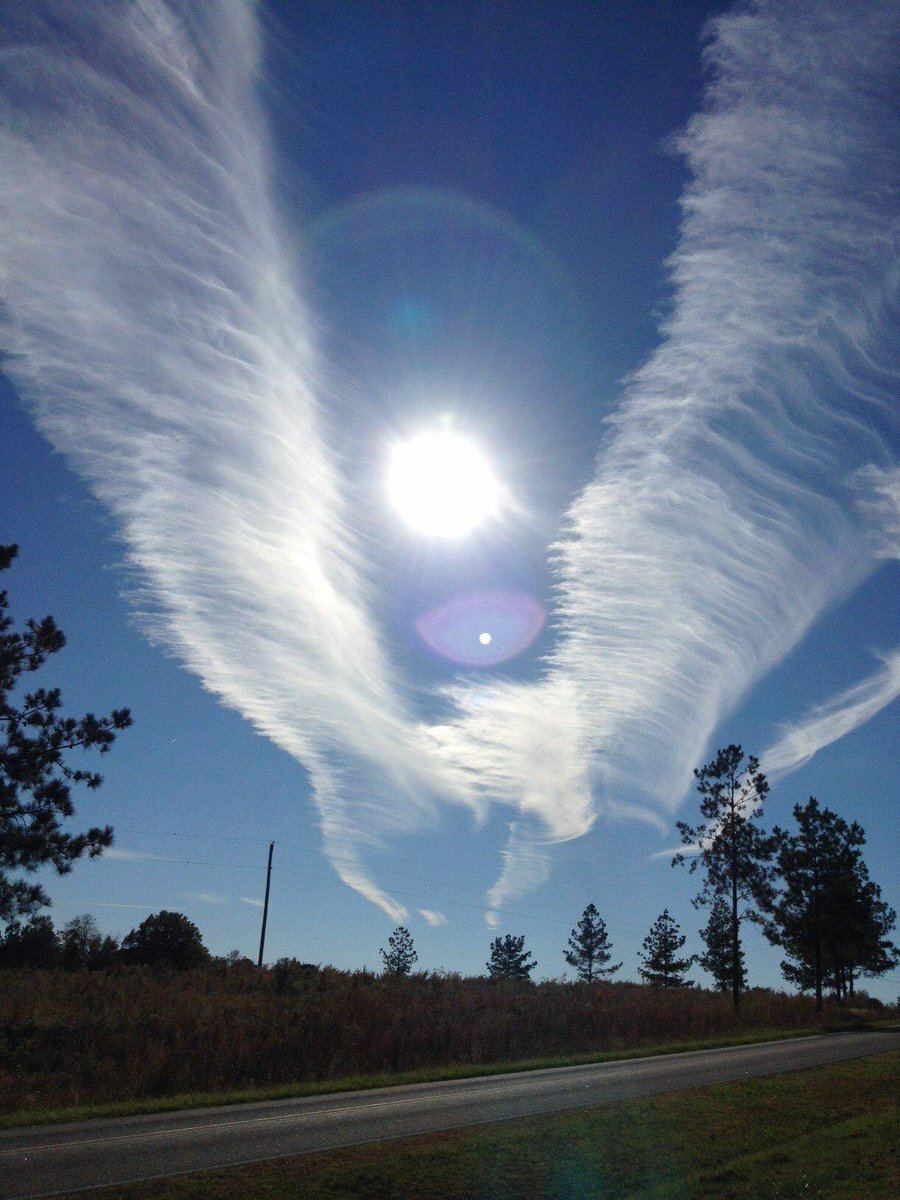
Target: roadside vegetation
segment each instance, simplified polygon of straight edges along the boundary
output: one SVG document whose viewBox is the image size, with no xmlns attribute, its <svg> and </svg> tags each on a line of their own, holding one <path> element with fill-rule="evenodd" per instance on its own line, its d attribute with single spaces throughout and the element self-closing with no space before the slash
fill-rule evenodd
<svg viewBox="0 0 900 1200">
<path fill-rule="evenodd" d="M 757 1030 L 798 1030 L 816 1027 L 813 999 L 758 989 L 748 991 L 737 1014 L 726 993 L 692 989 L 665 989 L 630 983 L 529 982 L 418 973 L 405 976 L 343 971 L 285 960 L 266 970 L 243 961 L 214 960 L 204 967 L 175 971 L 123 965 L 102 971 L 0 970 L 0 1113 L 166 1097 L 180 1093 L 216 1092 L 262 1086 L 322 1082 L 451 1066 L 473 1067 L 730 1037 Z"/>
<path fill-rule="evenodd" d="M 281 1200 L 347 1200 L 359 1197 L 390 1197 L 394 1200 L 517 1200 L 714 1200 L 815 1197 L 819 1200 L 883 1200 L 900 1195 L 900 1054 L 894 1053 L 799 1073 L 701 1088 L 668 1096 L 394 1142 L 117 1187 L 115 1200 L 256 1200 L 276 1196 Z M 109 1196 L 109 1190 L 77 1193 L 84 1200 Z"/>
</svg>

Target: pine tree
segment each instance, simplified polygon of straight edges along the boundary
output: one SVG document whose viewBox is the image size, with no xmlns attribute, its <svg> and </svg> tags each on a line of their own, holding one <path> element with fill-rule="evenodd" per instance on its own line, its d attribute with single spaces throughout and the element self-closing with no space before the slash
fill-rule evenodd
<svg viewBox="0 0 900 1200">
<path fill-rule="evenodd" d="M 0 592 L 0 920 L 8 921 L 32 913 L 51 902 L 42 887 L 14 877 L 17 872 L 31 873 L 49 865 L 62 875 L 85 853 L 94 858 L 111 844 L 113 832 L 109 825 L 77 834 L 64 831 L 63 823 L 74 814 L 71 785 L 81 783 L 94 790 L 102 783 L 101 775 L 68 765 L 69 752 L 96 748 L 102 755 L 110 749 L 118 732 L 132 724 L 128 709 L 114 710 L 110 716 L 99 718 L 90 713 L 78 719 L 60 716 L 61 698 L 59 689 L 41 688 L 15 699 L 13 694 L 22 677 L 40 668 L 48 657 L 64 648 L 65 638 L 51 617 L 27 622 L 23 633 L 11 632 L 7 592 Z M 17 554 L 17 546 L 0 546 L 0 571 L 8 568 Z"/>
<path fill-rule="evenodd" d="M 733 983 L 733 961 L 731 931 L 731 914 L 729 904 L 721 898 L 714 901 L 711 907 L 707 924 L 700 932 L 706 948 L 705 952 L 697 958 L 699 965 L 713 977 L 717 989 L 723 992 L 731 991 Z M 739 946 L 740 989 L 745 990 L 747 986 L 747 978 L 743 949 Z"/>
<path fill-rule="evenodd" d="M 418 958 L 410 931 L 406 927 L 398 926 L 388 940 L 388 950 L 381 948 L 380 953 L 384 961 L 386 973 L 398 976 L 405 976 L 409 974 Z"/>
<path fill-rule="evenodd" d="M 490 958 L 486 965 L 489 975 L 496 979 L 529 980 L 531 972 L 536 969 L 537 962 L 529 963 L 533 952 L 524 950 L 525 936 L 507 935 L 495 938 L 490 946 Z"/>
<path fill-rule="evenodd" d="M 666 909 L 657 919 L 643 943 L 643 951 L 638 954 L 642 964 L 638 972 L 646 982 L 654 986 L 679 988 L 693 986 L 685 977 L 696 957 L 677 958 L 677 954 L 687 940 Z"/>
<path fill-rule="evenodd" d="M 612 966 L 607 965 L 612 958 L 611 945 L 605 924 L 592 902 L 585 909 L 576 929 L 572 929 L 568 944 L 570 949 L 563 952 L 566 962 L 575 969 L 579 979 L 588 983 L 594 982 L 597 977 L 611 975 L 622 967 L 621 962 Z"/>
<path fill-rule="evenodd" d="M 772 861 L 778 839 L 764 833 L 756 823 L 769 787 L 756 758 L 751 755 L 745 763 L 742 747 L 733 744 L 718 751 L 715 759 L 694 772 L 701 800 L 700 809 L 706 823 L 693 827 L 685 822 L 676 823 L 684 844 L 697 852 L 691 860 L 690 872 L 702 867 L 706 876 L 704 884 L 694 902 L 695 906 L 708 905 L 721 898 L 730 904 L 730 935 L 732 974 L 731 988 L 734 1007 L 739 1008 L 743 974 L 740 923 L 743 919 L 761 920 L 761 913 L 769 908 L 774 898 Z M 686 855 L 679 852 L 673 859 L 673 865 L 684 864 Z"/>
<path fill-rule="evenodd" d="M 784 886 L 771 907 L 763 929 L 770 941 L 784 948 L 788 956 L 781 966 L 786 979 L 803 990 L 815 990 L 817 1010 L 823 1007 L 823 986 L 829 981 L 838 999 L 852 990 L 855 973 L 879 975 L 897 965 L 898 951 L 888 939 L 897 915 L 881 898 L 880 888 L 871 881 L 860 850 L 865 843 L 864 829 L 856 822 L 850 824 L 828 808 L 821 808 L 813 796 L 805 806 L 796 805 L 793 812 L 798 828 L 793 836 L 778 828 L 774 832 L 778 840 L 778 870 Z"/>
</svg>

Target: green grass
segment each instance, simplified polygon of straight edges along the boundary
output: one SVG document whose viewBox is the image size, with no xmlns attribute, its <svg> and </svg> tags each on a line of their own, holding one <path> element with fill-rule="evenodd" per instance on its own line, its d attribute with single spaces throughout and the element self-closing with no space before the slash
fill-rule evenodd
<svg viewBox="0 0 900 1200">
<path fill-rule="evenodd" d="M 179 1111 L 191 1108 L 222 1106 L 259 1101 L 331 1094 L 344 1091 L 365 1090 L 414 1083 L 433 1082 L 638 1058 L 809 1036 L 819 1033 L 819 1029 L 759 1030 L 709 1039 L 645 1046 L 631 1049 L 486 1064 L 468 1064 L 428 1068 L 407 1072 L 345 1077 L 327 1081 L 261 1086 L 225 1092 L 193 1092 L 158 1098 L 66 1107 L 25 1109 L 0 1115 L 0 1129 L 149 1113 Z"/>
<path fill-rule="evenodd" d="M 78 1193 L 82 1200 L 218 1200 L 346 1200 L 486 1200 L 759 1200 L 763 1198 L 838 1200 L 895 1200 L 900 1192 L 900 1052 L 799 1073 L 702 1088 L 663 1097 L 377 1145 L 178 1177 L 111 1190 Z"/>
</svg>

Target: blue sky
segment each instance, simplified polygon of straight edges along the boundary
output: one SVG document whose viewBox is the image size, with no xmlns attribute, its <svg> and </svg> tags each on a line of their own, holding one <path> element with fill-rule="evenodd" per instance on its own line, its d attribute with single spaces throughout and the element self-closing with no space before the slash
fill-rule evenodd
<svg viewBox="0 0 900 1200">
<path fill-rule="evenodd" d="M 544 976 L 562 975 L 564 942 L 587 902 L 596 903 L 631 978 L 642 938 L 666 906 L 700 949 L 693 880 L 668 866 L 676 819 L 695 819 L 690 771 L 732 740 L 760 756 L 773 781 L 769 819 L 782 823 L 809 794 L 866 828 L 870 873 L 897 907 L 897 541 L 900 507 L 896 405 L 896 131 L 891 114 L 896 4 L 627 5 L 148 4 L 32 5 L 5 18 L 0 171 L 5 539 L 22 547 L 8 585 L 18 617 L 53 612 L 70 642 L 51 670 L 71 711 L 131 705 L 136 722 L 104 764 L 104 789 L 80 801 L 79 816 L 116 825 L 115 850 L 50 884 L 57 923 L 85 910 L 118 935 L 163 906 L 188 913 L 214 951 L 256 954 L 267 842 L 276 841 L 267 956 L 370 967 L 398 921 L 412 929 L 423 967 L 479 972 L 495 932 L 524 933 Z M 397 512 L 388 483 L 395 449 L 422 435 L 477 448 L 497 485 L 490 511 L 468 533 L 451 537 L 419 530 L 425 498 Z M 778 954 L 747 932 L 752 983 L 778 985 Z M 895 997 L 898 971 L 871 989 Z"/>
</svg>

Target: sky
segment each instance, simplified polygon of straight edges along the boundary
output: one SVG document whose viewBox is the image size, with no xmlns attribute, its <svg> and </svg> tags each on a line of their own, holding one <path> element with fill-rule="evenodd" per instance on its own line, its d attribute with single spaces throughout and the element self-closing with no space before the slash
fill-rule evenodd
<svg viewBox="0 0 900 1200">
<path fill-rule="evenodd" d="M 115 847 L 47 884 L 57 925 L 84 911 L 119 937 L 161 907 L 187 913 L 213 952 L 257 955 L 268 843 L 275 841 L 266 956 L 375 969 L 395 925 L 410 927 L 423 969 L 481 973 L 493 936 L 524 933 L 542 978 L 563 976 L 565 941 L 587 903 L 597 905 L 628 979 L 651 923 L 667 907 L 698 953 L 697 877 L 670 867 L 678 820 L 697 821 L 692 772 L 732 741 L 759 757 L 772 785 L 765 823 L 786 825 L 809 794 L 867 830 L 866 863 L 888 902 L 898 908 L 900 435 L 896 410 L 897 2 L 607 3 L 98 2 L 13 5 L 4 13 L 0 73 L 1 539 L 22 547 L 6 582 L 17 619 L 53 613 L 69 644 L 45 671 L 72 713 L 130 705 L 135 721 L 103 763 L 104 787 L 77 802 L 79 820 L 115 825 Z M 780 986 L 779 955 L 751 927 L 745 937 L 751 984 Z M 897 996 L 900 970 L 865 986 L 886 1000 Z"/>
</svg>

